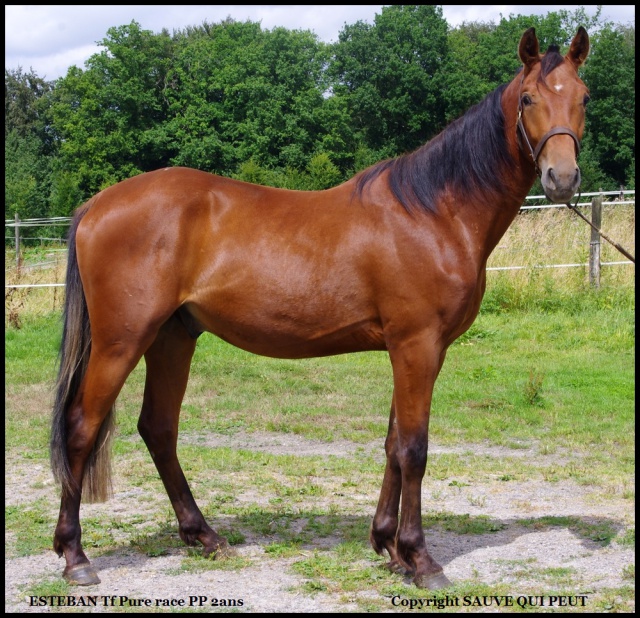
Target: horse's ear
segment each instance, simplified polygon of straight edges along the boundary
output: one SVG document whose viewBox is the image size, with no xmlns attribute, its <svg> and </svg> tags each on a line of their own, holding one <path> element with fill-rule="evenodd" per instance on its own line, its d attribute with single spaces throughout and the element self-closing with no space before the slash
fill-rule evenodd
<svg viewBox="0 0 640 618">
<path fill-rule="evenodd" d="M 540 61 L 539 48 L 539 43 L 535 33 L 535 28 L 532 27 L 525 31 L 520 41 L 519 48 L 519 56 L 525 68 L 525 72 L 530 71 L 536 63 Z"/>
<path fill-rule="evenodd" d="M 580 26 L 571 43 L 571 45 L 566 57 L 574 66 L 577 70 L 584 62 L 589 52 L 590 46 L 588 34 L 584 27 Z"/>
</svg>

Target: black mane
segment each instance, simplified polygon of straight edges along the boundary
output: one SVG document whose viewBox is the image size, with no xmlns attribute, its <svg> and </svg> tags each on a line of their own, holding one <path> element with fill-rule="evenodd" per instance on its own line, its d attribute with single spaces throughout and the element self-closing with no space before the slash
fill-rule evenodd
<svg viewBox="0 0 640 618">
<path fill-rule="evenodd" d="M 462 116 L 450 124 L 437 136 L 415 151 L 397 158 L 383 161 L 361 172 L 356 178 L 356 192 L 361 196 L 368 184 L 383 172 L 389 169 L 389 184 L 393 193 L 408 212 L 419 210 L 436 213 L 438 195 L 448 186 L 457 188 L 466 194 L 479 190 L 490 190 L 495 186 L 496 174 L 507 172 L 513 163 L 508 153 L 505 131 L 505 121 L 501 103 L 501 94 L 507 88 L 505 83 L 486 96 L 484 100 L 472 107 Z"/>
</svg>

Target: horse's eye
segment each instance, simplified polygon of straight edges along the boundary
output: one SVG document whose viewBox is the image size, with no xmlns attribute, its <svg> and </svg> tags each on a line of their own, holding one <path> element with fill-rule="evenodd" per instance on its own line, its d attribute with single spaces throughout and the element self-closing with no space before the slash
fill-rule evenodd
<svg viewBox="0 0 640 618">
<path fill-rule="evenodd" d="M 586 106 L 589 102 L 591 99 L 591 97 L 587 94 L 586 93 L 583 99 L 583 105 Z"/>
<path fill-rule="evenodd" d="M 521 101 L 523 106 L 528 106 L 532 104 L 532 100 L 530 96 L 526 94 L 524 96 L 523 94 Z"/>
</svg>

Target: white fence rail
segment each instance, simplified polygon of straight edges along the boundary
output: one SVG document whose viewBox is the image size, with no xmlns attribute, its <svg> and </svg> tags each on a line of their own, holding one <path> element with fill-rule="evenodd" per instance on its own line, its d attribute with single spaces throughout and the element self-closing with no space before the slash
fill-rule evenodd
<svg viewBox="0 0 640 618">
<path fill-rule="evenodd" d="M 599 249 L 594 252 L 594 242 L 599 243 L 599 237 L 595 240 L 591 238 L 590 249 L 590 261 L 586 263 L 553 264 L 545 265 L 488 267 L 487 271 L 519 270 L 533 268 L 558 268 L 589 267 L 591 282 L 595 285 L 599 285 L 599 272 L 600 266 L 610 266 L 627 265 L 634 264 L 629 260 L 600 263 L 599 258 L 600 254 Z M 598 201 L 603 206 L 629 205 L 635 203 L 635 190 L 622 190 L 618 191 L 609 191 L 580 193 L 579 199 L 592 197 L 591 201 L 580 202 L 575 205 L 578 207 L 590 208 L 593 212 Z M 21 255 L 20 247 L 22 239 L 19 232 L 20 228 L 69 225 L 72 219 L 71 217 L 38 218 L 21 220 L 16 213 L 15 220 L 5 220 L 5 228 L 14 228 L 15 232 L 14 236 L 16 249 L 16 265 L 20 267 Z M 527 196 L 520 210 L 524 211 L 554 208 L 566 208 L 566 204 L 543 204 L 533 205 L 525 203 L 535 200 L 547 200 L 544 195 Z M 5 288 L 25 288 L 64 287 L 65 283 L 54 283 L 52 284 L 23 284 L 5 285 Z M 609 197 L 616 196 L 612 201 L 602 201 L 605 196 Z M 37 238 L 37 240 L 60 240 L 48 238 Z M 5 242 L 12 239 L 12 237 L 5 237 Z"/>
</svg>

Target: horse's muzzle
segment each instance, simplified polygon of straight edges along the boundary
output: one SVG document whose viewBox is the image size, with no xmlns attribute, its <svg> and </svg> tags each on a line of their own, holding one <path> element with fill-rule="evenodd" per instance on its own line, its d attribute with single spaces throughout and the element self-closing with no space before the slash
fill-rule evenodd
<svg viewBox="0 0 640 618">
<path fill-rule="evenodd" d="M 580 186 L 581 178 L 580 171 L 576 164 L 562 167 L 548 167 L 542 169 L 541 181 L 544 192 L 547 198 L 555 203 L 564 203 L 569 202 Z"/>
</svg>

